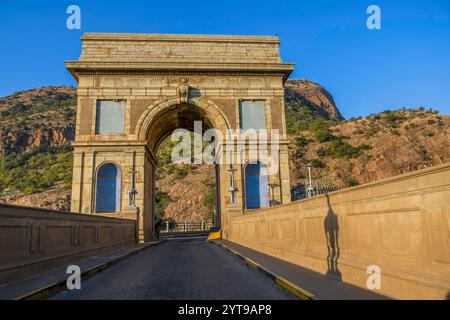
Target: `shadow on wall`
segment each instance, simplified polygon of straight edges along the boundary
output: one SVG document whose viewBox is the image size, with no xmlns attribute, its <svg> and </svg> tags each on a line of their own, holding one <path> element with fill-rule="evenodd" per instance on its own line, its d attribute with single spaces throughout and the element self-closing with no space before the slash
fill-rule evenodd
<svg viewBox="0 0 450 320">
<path fill-rule="evenodd" d="M 331 277 L 336 280 L 340 281 L 342 280 L 342 276 L 338 268 L 339 250 L 339 227 L 338 216 L 334 212 L 330 204 L 329 195 L 325 194 L 327 201 L 328 211 L 327 215 L 324 220 L 324 228 L 326 236 L 327 242 L 327 251 L 328 249 L 327 261 L 328 269 L 326 275 Z"/>
</svg>

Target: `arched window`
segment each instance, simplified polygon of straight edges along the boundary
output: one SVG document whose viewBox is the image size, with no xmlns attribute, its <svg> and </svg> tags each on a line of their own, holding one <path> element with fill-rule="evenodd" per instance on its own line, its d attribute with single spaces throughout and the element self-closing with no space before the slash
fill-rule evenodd
<svg viewBox="0 0 450 320">
<path fill-rule="evenodd" d="M 269 206 L 269 189 L 267 171 L 267 167 L 259 162 L 255 163 L 250 163 L 246 166 L 245 171 L 245 190 L 246 208 L 251 209 L 267 207 Z"/>
<path fill-rule="evenodd" d="M 121 177 L 120 170 L 115 164 L 111 163 L 104 164 L 98 169 L 96 185 L 96 201 L 95 212 L 115 212 L 120 209 L 121 185 Z"/>
</svg>

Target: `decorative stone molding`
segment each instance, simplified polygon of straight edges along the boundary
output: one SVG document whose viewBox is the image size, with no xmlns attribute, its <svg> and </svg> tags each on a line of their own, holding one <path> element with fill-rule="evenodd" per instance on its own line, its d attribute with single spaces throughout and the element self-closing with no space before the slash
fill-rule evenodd
<svg viewBox="0 0 450 320">
<path fill-rule="evenodd" d="M 181 80 L 180 78 L 180 83 L 178 86 L 177 91 L 179 96 L 180 102 L 181 103 L 185 103 L 188 101 L 189 95 L 189 86 L 187 83 L 187 79 L 183 78 Z"/>
</svg>

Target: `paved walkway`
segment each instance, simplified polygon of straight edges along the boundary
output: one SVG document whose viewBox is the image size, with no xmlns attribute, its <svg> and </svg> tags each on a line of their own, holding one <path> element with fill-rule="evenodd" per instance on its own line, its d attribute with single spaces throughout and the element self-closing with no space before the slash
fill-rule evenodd
<svg viewBox="0 0 450 320">
<path fill-rule="evenodd" d="M 386 297 L 365 289 L 343 282 L 336 280 L 319 273 L 301 267 L 259 252 L 223 239 L 213 241 L 224 245 L 228 248 L 233 250 L 242 256 L 252 260 L 273 273 L 284 278 L 313 294 L 316 299 L 323 300 L 378 300 L 389 299 Z"/>
<path fill-rule="evenodd" d="M 254 269 L 247 267 L 241 260 L 215 244 L 206 242 L 205 236 L 197 238 L 178 238 L 168 239 L 157 246 L 152 247 L 134 255 L 83 281 L 81 285 L 81 290 L 63 291 L 52 297 L 52 299 L 194 299 L 240 300 L 247 299 L 267 300 L 276 299 L 290 300 L 296 297 L 276 285 L 269 279 Z"/>
<path fill-rule="evenodd" d="M 63 266 L 40 274 L 31 278 L 17 282 L 12 283 L 5 285 L 0 285 L 0 300 L 27 299 L 31 298 L 35 299 L 39 299 L 42 295 L 46 295 L 48 291 L 54 291 L 61 287 L 66 287 L 66 283 L 68 275 L 66 272 L 67 270 L 67 266 Z M 153 245 L 157 245 L 159 241 L 135 245 L 112 252 L 89 258 L 76 263 L 71 263 L 79 266 L 83 275 L 88 275 L 93 274 L 97 271 L 105 269 L 113 264 Z"/>
</svg>

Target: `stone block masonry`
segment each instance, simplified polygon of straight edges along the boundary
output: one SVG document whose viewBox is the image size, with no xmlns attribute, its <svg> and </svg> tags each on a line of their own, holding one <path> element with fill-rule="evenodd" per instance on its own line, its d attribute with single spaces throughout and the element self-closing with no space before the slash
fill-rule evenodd
<svg viewBox="0 0 450 320">
<path fill-rule="evenodd" d="M 0 284 L 24 279 L 48 270 L 73 263 L 89 257 L 134 245 L 137 241 L 136 226 L 136 221 L 130 220 L 61 212 L 52 210 L 0 204 Z"/>
<path fill-rule="evenodd" d="M 368 267 L 372 265 L 379 266 L 381 271 L 381 288 L 374 291 L 398 299 L 447 299 L 450 292 L 450 164 L 439 166 L 336 192 L 314 198 L 238 216 L 232 217 L 229 222 L 230 232 L 224 235 L 228 240 L 329 276 L 337 280 L 353 284 L 367 289 Z"/>
</svg>

